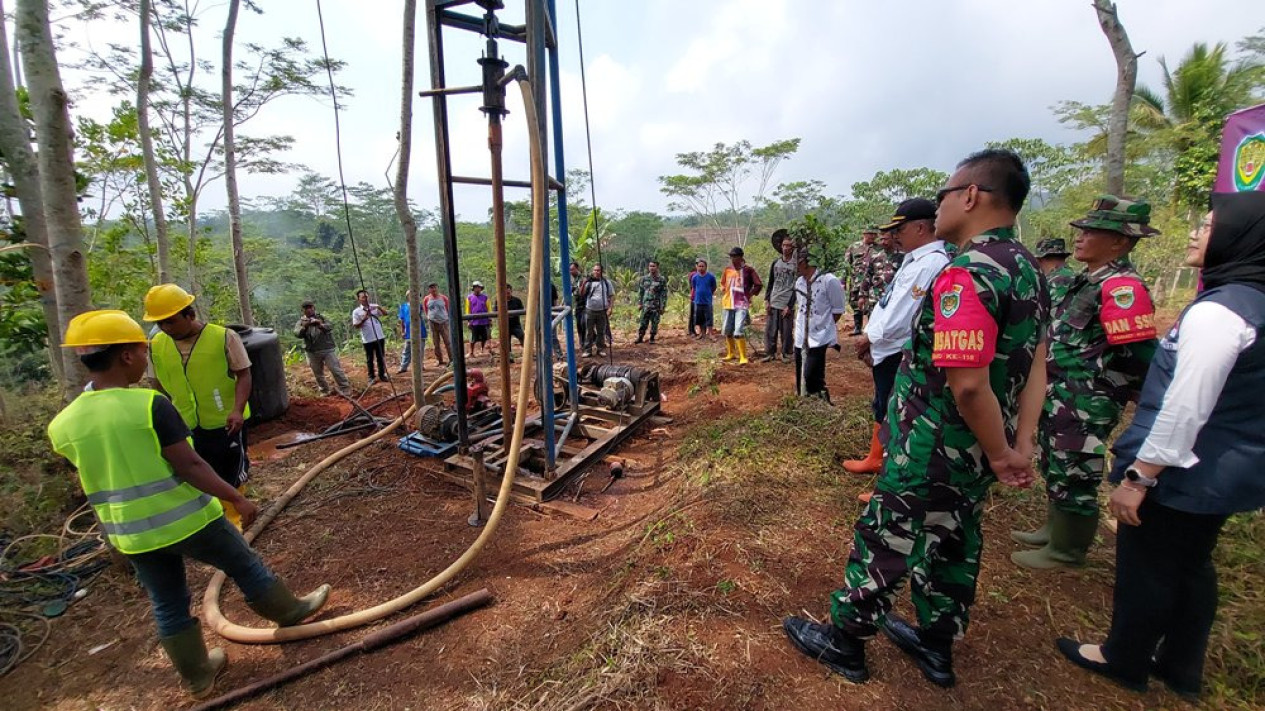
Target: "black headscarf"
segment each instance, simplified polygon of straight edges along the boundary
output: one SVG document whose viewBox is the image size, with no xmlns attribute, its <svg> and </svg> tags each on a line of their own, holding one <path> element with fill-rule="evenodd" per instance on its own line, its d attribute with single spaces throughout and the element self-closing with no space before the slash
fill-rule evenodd
<svg viewBox="0 0 1265 711">
<path fill-rule="evenodd" d="M 1241 283 L 1265 292 L 1265 192 L 1254 191 L 1234 193 L 1216 193 L 1212 195 L 1213 228 L 1205 254 L 1202 276 L 1205 288 L 1212 288 L 1226 284 Z"/>
</svg>

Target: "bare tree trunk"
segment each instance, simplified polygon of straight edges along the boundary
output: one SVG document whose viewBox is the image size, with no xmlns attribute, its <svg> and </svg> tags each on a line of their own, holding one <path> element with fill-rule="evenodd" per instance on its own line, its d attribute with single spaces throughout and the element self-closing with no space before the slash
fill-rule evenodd
<svg viewBox="0 0 1265 711">
<path fill-rule="evenodd" d="M 223 33 L 222 66 L 221 70 L 222 86 L 223 142 L 225 165 L 225 181 L 227 194 L 231 241 L 240 312 L 242 323 L 249 326 L 254 325 L 252 308 L 250 302 L 250 288 L 243 243 L 240 202 L 237 184 L 233 101 L 232 96 L 233 44 L 240 0 L 230 0 L 227 22 Z"/>
<path fill-rule="evenodd" d="M 62 386 L 66 385 L 61 351 L 59 347 L 61 330 L 59 323 L 51 257 L 48 250 L 48 238 L 36 159 L 31 150 L 26 121 L 21 116 L 17 102 L 14 79 L 16 66 L 11 66 L 5 27 L 0 23 L 0 153 L 4 156 L 22 214 L 21 226 L 25 240 L 40 246 L 26 251 L 32 263 L 33 275 L 46 325 L 50 365 L 53 373 Z M 0 0 L 0 18 L 7 16 Z"/>
<path fill-rule="evenodd" d="M 172 282 L 168 229 L 149 120 L 149 94 L 153 71 L 153 58 L 151 45 L 150 26 L 152 12 L 150 0 L 140 0 L 139 10 L 140 20 L 141 63 L 137 87 L 137 104 L 138 130 L 141 143 L 151 211 L 155 226 L 158 262 L 158 281 L 163 284 Z"/>
<path fill-rule="evenodd" d="M 422 316 L 420 305 L 421 282 L 420 267 L 417 245 L 417 225 L 407 200 L 407 188 L 411 157 L 411 138 L 414 80 L 414 55 L 416 28 L 416 0 L 404 0 L 402 51 L 402 83 L 399 141 L 400 154 L 394 186 L 394 201 L 406 245 L 406 252 L 409 283 L 410 328 L 411 340 L 409 345 L 411 352 L 413 366 L 410 373 L 415 401 L 419 403 L 423 388 L 422 368 L 423 342 L 419 335 Z"/>
<path fill-rule="evenodd" d="M 1106 163 L 1106 190 L 1114 195 L 1122 195 L 1125 191 L 1126 137 L 1128 127 L 1129 111 L 1136 84 L 1138 54 L 1134 52 L 1124 27 L 1119 21 L 1116 5 L 1109 0 L 1093 0 L 1100 25 L 1110 44 L 1117 63 L 1118 76 L 1108 128 L 1108 141 Z"/>
<path fill-rule="evenodd" d="M 38 151 L 37 160 L 57 299 L 59 331 L 63 334 L 71 318 L 91 308 L 85 258 L 82 249 L 82 234 L 72 153 L 72 132 L 68 108 L 68 98 L 61 81 L 51 33 L 47 0 L 18 0 L 15 35 L 19 40 L 27 76 L 31 110 L 35 121 Z M 65 399 L 72 400 L 86 380 L 86 371 L 72 349 L 63 349 L 64 383 Z"/>
</svg>

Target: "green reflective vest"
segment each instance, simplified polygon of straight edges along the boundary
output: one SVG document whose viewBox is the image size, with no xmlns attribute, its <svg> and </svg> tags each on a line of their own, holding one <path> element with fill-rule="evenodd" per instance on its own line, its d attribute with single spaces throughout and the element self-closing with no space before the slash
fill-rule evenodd
<svg viewBox="0 0 1265 711">
<path fill-rule="evenodd" d="M 113 547 L 126 554 L 138 554 L 169 546 L 190 536 L 224 514 L 220 501 L 175 477 L 172 467 L 163 456 L 153 424 L 154 390 L 114 388 L 83 393 L 52 420 L 47 429 L 55 451 L 76 466 L 83 489 Z"/>
<path fill-rule="evenodd" d="M 217 429 L 225 427 L 228 415 L 234 408 L 236 380 L 230 373 L 225 346 L 228 331 L 224 327 L 206 323 L 197 339 L 187 361 L 183 361 L 173 339 L 163 332 L 156 333 L 151 342 L 151 358 L 157 378 L 189 428 Z M 250 411 L 248 403 L 244 409 L 244 416 L 249 419 Z"/>
</svg>

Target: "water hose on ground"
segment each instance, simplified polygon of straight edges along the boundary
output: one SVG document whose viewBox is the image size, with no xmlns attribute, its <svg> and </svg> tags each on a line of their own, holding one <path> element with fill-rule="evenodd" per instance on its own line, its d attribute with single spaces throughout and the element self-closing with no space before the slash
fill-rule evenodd
<svg viewBox="0 0 1265 711">
<path fill-rule="evenodd" d="M 433 578 L 401 596 L 372 607 L 334 618 L 283 628 L 252 628 L 236 624 L 226 619 L 219 605 L 219 597 L 226 575 L 217 571 L 210 582 L 202 600 L 207 623 L 223 638 L 240 643 L 271 644 L 308 639 L 369 624 L 402 610 L 426 598 L 455 578 L 475 559 L 495 533 L 500 520 L 508 506 L 519 463 L 530 393 L 530 379 L 525 372 L 520 375 L 512 438 L 498 496 L 487 523 L 479 536 L 461 556 Z M 517 78 L 522 94 L 530 136 L 530 151 L 532 178 L 532 244 L 528 284 L 541 283 L 542 257 L 547 199 L 543 177 L 545 172 L 541 144 L 541 130 L 530 83 L 519 71 Z M 279 500 L 246 533 L 247 540 L 252 541 L 266 526 L 302 489 L 312 478 L 348 455 L 386 436 L 406 421 L 417 409 L 416 401 L 406 412 L 381 431 L 340 450 L 318 463 L 285 492 Z M 528 289 L 525 342 L 522 368 L 530 368 L 534 359 L 540 301 L 540 289 Z M 427 394 L 442 381 L 441 376 L 427 390 Z"/>
<path fill-rule="evenodd" d="M 187 711 L 209 711 L 222 708 L 280 686 L 317 671 L 358 653 L 369 653 L 421 630 L 436 626 L 456 617 L 491 603 L 494 598 L 486 588 L 476 592 L 435 607 L 375 632 L 356 642 L 286 670 L 276 675 L 229 692 L 200 704 Z"/>
</svg>

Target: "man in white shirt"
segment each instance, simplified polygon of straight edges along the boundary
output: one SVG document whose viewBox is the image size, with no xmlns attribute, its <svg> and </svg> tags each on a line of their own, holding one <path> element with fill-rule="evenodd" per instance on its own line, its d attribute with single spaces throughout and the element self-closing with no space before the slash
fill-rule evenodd
<svg viewBox="0 0 1265 711">
<path fill-rule="evenodd" d="M 822 272 L 814 265 L 807 249 L 801 248 L 796 256 L 798 277 L 794 287 L 794 298 L 797 308 L 794 330 L 796 381 L 796 393 L 802 395 L 819 395 L 829 403 L 829 394 L 825 384 L 825 357 L 827 348 L 838 348 L 837 323 L 846 311 L 846 301 L 843 286 L 835 274 Z"/>
<path fill-rule="evenodd" d="M 879 439 L 880 426 L 886 416 L 888 403 L 900 364 L 902 349 L 912 334 L 913 320 L 936 277 L 950 260 L 943 242 L 935 237 L 934 226 L 936 207 L 932 200 L 913 198 L 900 203 L 891 221 L 879 228 L 886 236 L 890 236 L 905 255 L 900 267 L 874 307 L 864 333 L 857 341 L 857 357 L 872 367 L 875 395 L 872 404 L 875 419 L 869 453 L 864 460 L 846 460 L 843 465 L 847 472 L 857 474 L 874 474 L 881 470 L 883 455 L 883 446 Z"/>
<path fill-rule="evenodd" d="M 359 330 L 367 361 L 368 378 L 371 385 L 375 377 L 375 360 L 377 365 L 377 374 L 379 381 L 389 382 L 385 362 L 385 333 L 379 317 L 388 315 L 386 310 L 378 304 L 370 302 L 368 292 L 362 289 L 356 293 L 358 305 L 351 313 L 352 326 Z"/>
</svg>

